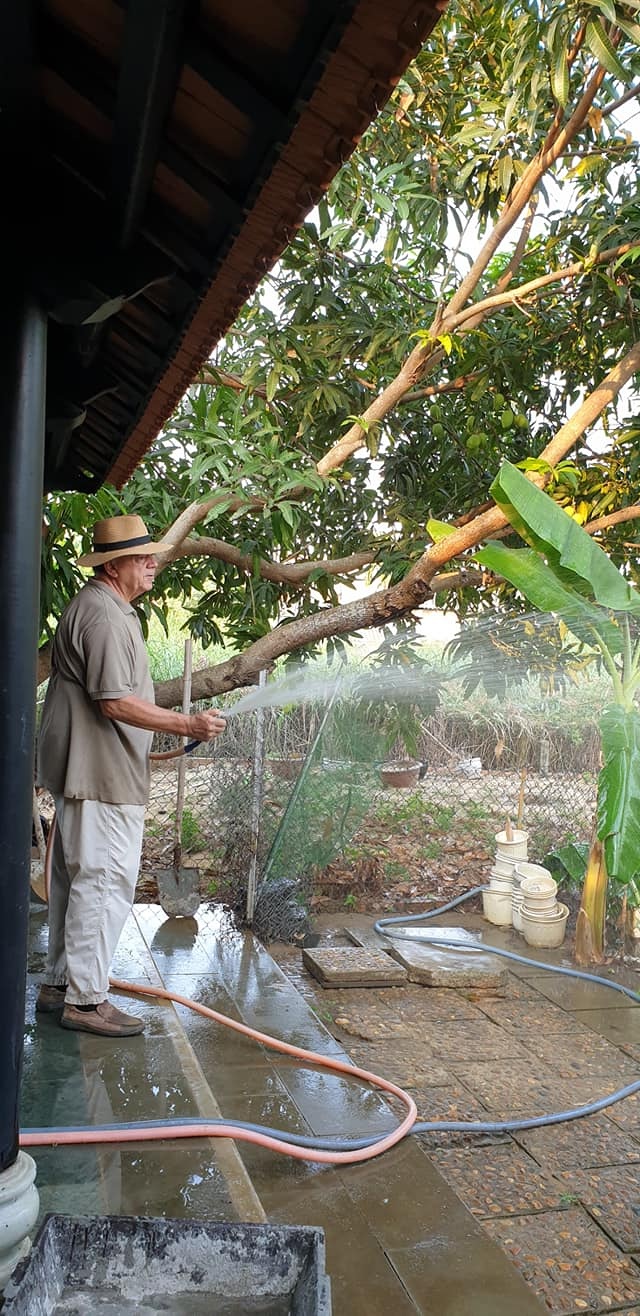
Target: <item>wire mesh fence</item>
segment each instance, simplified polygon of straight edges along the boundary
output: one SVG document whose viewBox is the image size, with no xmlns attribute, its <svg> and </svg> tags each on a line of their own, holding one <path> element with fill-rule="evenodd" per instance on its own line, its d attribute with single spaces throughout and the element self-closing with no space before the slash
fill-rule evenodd
<svg viewBox="0 0 640 1316">
<path fill-rule="evenodd" d="M 293 938 L 305 927 L 308 908 L 339 906 L 360 907 L 362 901 L 381 902 L 385 896 L 440 894 L 452 883 L 451 895 L 486 878 L 497 833 L 508 818 L 521 821 L 528 831 L 530 857 L 540 861 L 553 847 L 590 836 L 595 803 L 599 742 L 590 725 L 581 741 L 550 730 L 523 738 L 522 732 L 498 742 L 480 722 L 439 712 L 419 725 L 419 762 L 414 763 L 408 786 L 388 785 L 400 775 L 382 773 L 388 736 L 382 720 L 341 700 L 304 703 L 282 709 L 267 708 L 230 719 L 225 735 L 186 759 L 181 817 L 177 808 L 180 759 L 153 764 L 138 900 L 155 898 L 155 872 L 171 867 L 176 839 L 180 839 L 183 863 L 199 868 L 202 899 L 226 904 L 245 918 L 249 899 L 251 921 L 265 939 Z M 256 879 L 255 901 L 249 888 L 252 872 Z M 154 748 L 168 748 L 159 738 Z"/>
</svg>

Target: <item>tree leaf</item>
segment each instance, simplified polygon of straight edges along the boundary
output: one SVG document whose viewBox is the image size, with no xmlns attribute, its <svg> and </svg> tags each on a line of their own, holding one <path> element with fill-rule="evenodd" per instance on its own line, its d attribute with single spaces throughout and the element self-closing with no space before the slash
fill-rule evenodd
<svg viewBox="0 0 640 1316">
<path fill-rule="evenodd" d="M 619 59 L 612 43 L 605 31 L 600 20 L 596 19 L 587 21 L 585 32 L 585 42 L 598 61 L 610 74 L 623 82 L 627 82 L 630 76 L 629 72 L 624 68 Z"/>
<path fill-rule="evenodd" d="M 438 543 L 450 535 L 455 532 L 456 527 L 444 522 L 432 518 L 427 521 L 426 530 L 434 543 Z"/>
<path fill-rule="evenodd" d="M 603 713 L 601 720 L 602 748 L 605 761 L 598 780 L 597 835 L 604 843 L 606 862 L 609 876 L 623 882 L 629 882 L 640 869 L 640 714 L 638 710 L 612 706 Z"/>
<path fill-rule="evenodd" d="M 636 45 L 640 45 L 640 24 L 618 17 L 616 20 L 617 25 Z"/>
<path fill-rule="evenodd" d="M 614 0 L 591 0 L 590 7 L 596 9 L 609 21 L 615 24 L 617 21 L 616 6 Z"/>
<path fill-rule="evenodd" d="M 544 865 L 550 868 L 553 874 L 558 877 L 561 882 L 568 876 L 575 883 L 581 884 L 584 878 L 589 851 L 589 844 L 584 842 L 569 843 L 550 852 L 544 859 Z"/>
<path fill-rule="evenodd" d="M 557 52 L 551 68 L 551 86 L 554 97 L 560 106 L 564 108 L 567 104 L 569 93 L 569 68 L 566 49 L 564 44 Z"/>
</svg>

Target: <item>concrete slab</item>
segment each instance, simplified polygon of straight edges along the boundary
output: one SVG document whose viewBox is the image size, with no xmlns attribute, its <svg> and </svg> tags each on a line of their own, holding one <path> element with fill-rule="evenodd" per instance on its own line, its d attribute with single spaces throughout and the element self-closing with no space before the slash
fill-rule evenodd
<svg viewBox="0 0 640 1316">
<path fill-rule="evenodd" d="M 392 946 L 391 940 L 377 933 L 372 926 L 364 925 L 344 926 L 343 931 L 345 935 L 353 945 L 374 951 L 384 951 L 388 953 Z"/>
<path fill-rule="evenodd" d="M 406 971 L 410 981 L 436 987 L 455 987 L 493 990 L 507 983 L 507 970 L 495 957 L 479 952 L 474 953 L 435 949 L 407 941 L 393 943 L 392 956 Z"/>
<path fill-rule="evenodd" d="M 387 954 L 362 948 L 342 947 L 328 948 L 303 949 L 302 956 L 305 967 L 323 986 L 334 987 L 382 987 L 400 984 L 406 981 L 407 975 L 405 969 L 392 962 L 391 957 Z"/>
<path fill-rule="evenodd" d="M 344 1182 L 355 1207 L 363 1215 L 419 1311 L 426 1316 L 516 1316 L 538 1316 L 545 1309 L 505 1259 L 447 1185 L 422 1150 L 411 1143 L 393 1149 L 385 1158 L 354 1168 Z"/>
<path fill-rule="evenodd" d="M 111 1123 L 139 1119 L 195 1116 L 206 1119 L 221 1117 L 219 1108 L 173 1006 L 162 1000 L 120 995 L 117 1002 L 145 1018 L 145 1034 L 131 1038 L 111 1039 L 61 1030 L 56 1015 L 33 1013 L 38 984 L 32 975 L 42 971 L 47 932 L 42 914 L 31 919 L 31 930 L 24 1077 L 21 1124 L 27 1126 Z M 184 1216 L 214 1220 L 265 1220 L 263 1211 L 234 1143 L 211 1139 L 195 1139 L 189 1142 L 132 1143 L 87 1147 L 57 1147 L 34 1149 L 42 1214 L 50 1212 Z M 123 977 L 151 987 L 162 982 L 136 918 L 131 916 L 118 949 L 118 970 Z M 172 920 L 181 960 L 186 948 L 180 940 L 191 934 Z M 154 934 L 162 925 L 150 908 L 146 929 Z M 171 956 L 172 930 L 163 928 L 168 960 Z"/>
<path fill-rule="evenodd" d="M 439 942 L 454 941 L 463 945 L 482 939 L 482 931 L 474 931 L 457 926 L 435 926 L 430 923 L 426 926 L 410 925 L 398 925 L 396 931 L 409 934 L 418 944 L 422 941 Z M 383 950 L 390 954 L 398 941 L 391 936 L 385 936 L 375 931 L 373 927 L 355 927 L 345 926 L 343 930 L 348 939 L 356 945 L 373 950 Z"/>
</svg>

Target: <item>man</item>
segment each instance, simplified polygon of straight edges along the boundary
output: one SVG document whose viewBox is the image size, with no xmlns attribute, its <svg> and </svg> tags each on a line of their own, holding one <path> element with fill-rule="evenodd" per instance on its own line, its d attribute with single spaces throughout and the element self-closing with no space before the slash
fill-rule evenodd
<svg viewBox="0 0 640 1316">
<path fill-rule="evenodd" d="M 41 1012 L 61 1010 L 61 1025 L 66 1028 L 113 1037 L 129 1036 L 143 1031 L 143 1021 L 116 1009 L 107 998 L 110 965 L 121 933 L 133 903 L 150 782 L 149 751 L 155 730 L 209 742 L 225 729 L 224 719 L 215 711 L 189 715 L 156 707 L 141 626 L 131 602 L 153 587 L 157 555 L 170 545 L 152 542 L 142 519 L 136 516 L 119 516 L 100 521 L 94 526 L 94 551 L 78 559 L 80 566 L 94 566 L 95 574 L 62 613 L 53 644 L 51 675 L 43 710 L 39 740 L 39 781 L 54 795 L 57 825 L 54 843 L 49 904 L 49 946 L 45 978 L 35 1008 Z"/>
</svg>

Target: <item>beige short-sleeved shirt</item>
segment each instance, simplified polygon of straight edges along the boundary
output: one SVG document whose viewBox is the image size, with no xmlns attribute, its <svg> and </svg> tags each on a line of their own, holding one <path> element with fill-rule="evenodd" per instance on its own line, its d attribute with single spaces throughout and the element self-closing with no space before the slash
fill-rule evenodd
<svg viewBox="0 0 640 1316">
<path fill-rule="evenodd" d="M 96 701 L 136 696 L 154 703 L 154 690 L 139 619 L 134 609 L 98 579 L 91 579 L 64 610 L 53 642 L 51 675 L 43 709 L 38 746 L 38 781 L 53 793 L 73 799 L 88 799 L 117 804 L 144 804 L 148 801 L 150 773 L 148 757 L 153 733 L 106 718 Z"/>
</svg>

